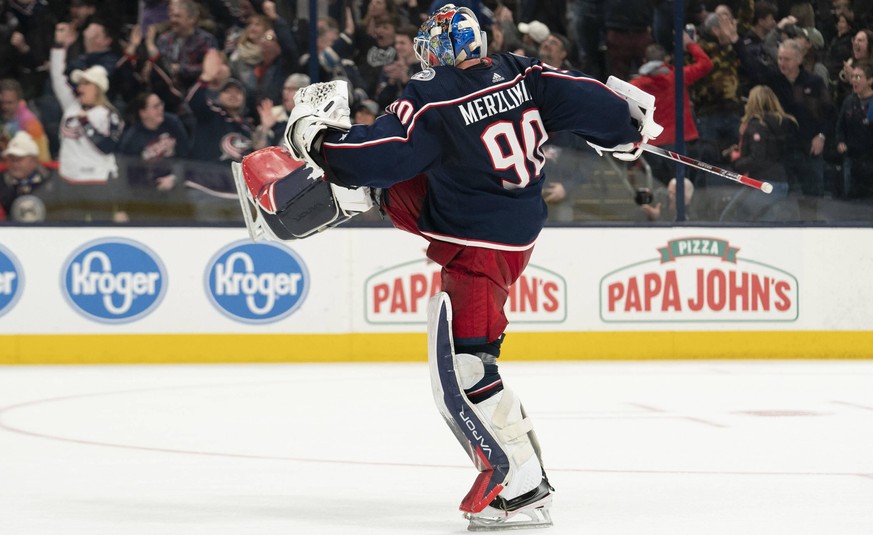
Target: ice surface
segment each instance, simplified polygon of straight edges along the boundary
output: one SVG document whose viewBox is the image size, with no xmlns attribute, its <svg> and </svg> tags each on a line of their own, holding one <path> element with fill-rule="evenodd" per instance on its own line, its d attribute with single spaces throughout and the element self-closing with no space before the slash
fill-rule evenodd
<svg viewBox="0 0 873 535">
<path fill-rule="evenodd" d="M 426 364 L 346 364 L 0 367 L 0 531 L 3 535 L 310 534 L 403 534 L 464 533 L 467 525 L 456 508 L 477 474 L 434 408 Z M 587 362 L 535 363 L 507 361 L 501 367 L 503 378 L 521 397 L 536 426 L 555 493 L 552 529 L 530 533 L 568 534 L 841 535 L 873 533 L 873 361 L 728 362 Z"/>
</svg>

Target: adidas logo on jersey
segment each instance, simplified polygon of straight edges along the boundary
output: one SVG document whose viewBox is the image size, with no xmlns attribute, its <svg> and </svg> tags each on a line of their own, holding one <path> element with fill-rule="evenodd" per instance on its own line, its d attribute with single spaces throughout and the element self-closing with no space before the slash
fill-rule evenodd
<svg viewBox="0 0 873 535">
<path fill-rule="evenodd" d="M 492 79 L 492 83 L 496 83 L 504 80 L 504 77 L 502 76 L 498 73 L 494 73 Z"/>
</svg>

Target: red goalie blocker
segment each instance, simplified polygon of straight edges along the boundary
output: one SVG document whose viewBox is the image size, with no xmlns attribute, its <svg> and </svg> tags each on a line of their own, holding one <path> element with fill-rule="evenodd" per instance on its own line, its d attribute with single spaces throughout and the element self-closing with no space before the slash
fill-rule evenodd
<svg viewBox="0 0 873 535">
<path fill-rule="evenodd" d="M 286 149 L 279 147 L 269 147 L 257 151 L 245 157 L 241 164 L 233 164 L 233 173 L 246 225 L 253 240 L 269 239 L 290 240 L 303 238 L 346 221 L 352 216 L 344 212 L 337 203 L 332 186 L 320 178 L 323 174 L 320 169 L 316 170 L 309 164 L 295 157 Z"/>
</svg>

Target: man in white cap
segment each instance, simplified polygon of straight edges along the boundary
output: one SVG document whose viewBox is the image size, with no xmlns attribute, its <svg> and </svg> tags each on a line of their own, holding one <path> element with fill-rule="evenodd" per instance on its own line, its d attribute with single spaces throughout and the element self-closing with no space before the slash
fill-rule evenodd
<svg viewBox="0 0 873 535">
<path fill-rule="evenodd" d="M 522 37 L 522 41 L 524 45 L 533 47 L 536 49 L 548 38 L 551 33 L 547 25 L 537 20 L 534 20 L 529 23 L 522 22 L 518 24 L 518 30 Z"/>
<path fill-rule="evenodd" d="M 48 171 L 41 166 L 39 159 L 39 146 L 26 131 L 19 131 L 10 140 L 2 154 L 7 168 L 0 181 L 0 220 L 31 221 L 44 219 L 44 206 L 41 202 L 29 203 L 23 197 L 32 195 L 35 190 L 41 187 L 48 181 L 49 175 Z M 27 209 L 28 205 L 34 209 Z"/>
<path fill-rule="evenodd" d="M 46 162 L 51 160 L 48 141 L 43 124 L 28 106 L 23 97 L 23 89 L 19 81 L 15 79 L 8 78 L 0 80 L 0 150 L 4 150 L 6 145 L 13 135 L 19 131 L 26 131 L 33 137 L 40 149 L 40 161 Z"/>
</svg>

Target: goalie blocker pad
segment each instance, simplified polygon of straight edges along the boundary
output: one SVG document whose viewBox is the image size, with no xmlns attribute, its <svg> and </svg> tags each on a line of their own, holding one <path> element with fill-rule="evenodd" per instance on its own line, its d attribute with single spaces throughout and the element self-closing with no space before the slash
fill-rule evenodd
<svg viewBox="0 0 873 535">
<path fill-rule="evenodd" d="M 643 138 L 642 143 L 657 138 L 663 131 L 663 127 L 654 121 L 654 113 L 656 104 L 654 95 L 648 93 L 633 85 L 614 76 L 610 76 L 607 81 L 606 86 L 619 95 L 627 101 L 631 115 L 640 125 L 640 133 Z"/>
<path fill-rule="evenodd" d="M 233 174 L 246 226 L 253 241 L 268 240 L 284 241 L 304 238 L 321 231 L 338 225 L 361 213 L 369 210 L 373 206 L 368 187 L 351 190 L 322 180 L 323 172 L 312 164 L 296 158 L 286 150 L 278 147 L 268 147 L 246 156 L 241 163 L 232 163 Z M 270 185 L 275 191 L 276 214 L 264 210 L 251 191 L 250 184 Z"/>
<path fill-rule="evenodd" d="M 448 294 L 442 292 L 432 297 L 428 305 L 428 359 L 435 402 L 442 416 L 477 468 L 481 472 L 459 508 L 466 513 L 478 513 L 487 507 L 503 489 L 510 475 L 510 460 L 488 424 L 464 393 L 455 369 L 454 346 L 451 331 L 451 304 Z"/>
</svg>

